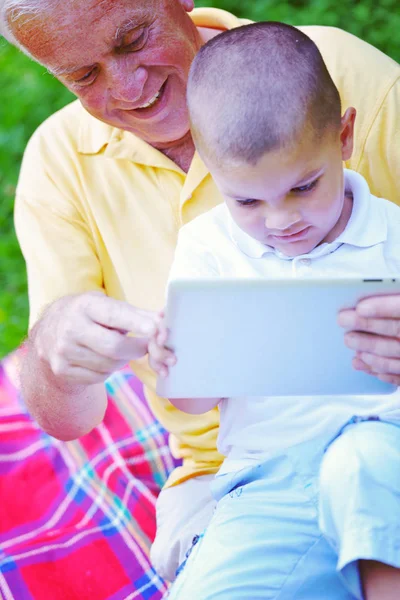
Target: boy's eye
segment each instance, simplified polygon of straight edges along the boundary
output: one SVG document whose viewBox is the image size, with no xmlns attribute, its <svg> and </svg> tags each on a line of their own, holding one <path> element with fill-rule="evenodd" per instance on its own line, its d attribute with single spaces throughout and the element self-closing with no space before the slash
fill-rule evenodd
<svg viewBox="0 0 400 600">
<path fill-rule="evenodd" d="M 254 199 L 245 199 L 243 200 L 236 200 L 237 204 L 238 204 L 241 206 L 253 206 L 257 204 L 258 200 Z"/>
<path fill-rule="evenodd" d="M 295 187 L 297 188 L 292 188 L 291 192 L 298 193 L 306 193 L 310 191 L 315 188 L 318 183 L 319 179 L 317 179 L 303 186 Z"/>
</svg>

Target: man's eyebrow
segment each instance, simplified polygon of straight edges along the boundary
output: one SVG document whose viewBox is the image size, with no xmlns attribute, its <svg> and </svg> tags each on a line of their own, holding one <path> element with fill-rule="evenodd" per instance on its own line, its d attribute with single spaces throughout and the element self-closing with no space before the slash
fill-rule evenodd
<svg viewBox="0 0 400 600">
<path fill-rule="evenodd" d="M 118 27 L 117 28 L 112 41 L 113 44 L 120 44 L 126 34 L 134 29 L 139 27 L 144 24 L 149 17 L 147 14 L 140 13 L 142 14 L 136 18 L 131 18 Z M 86 68 L 90 69 L 89 65 L 77 66 L 54 68 L 48 68 L 47 71 L 50 74 L 56 77 L 68 75 Z"/>
<path fill-rule="evenodd" d="M 64 67 L 56 68 L 58 67 L 52 68 L 47 68 L 47 73 L 56 77 L 67 75 L 71 74 L 77 71 L 82 70 L 86 67 L 84 66 L 73 66 L 75 67 L 70 67 L 62 68 Z M 90 69 L 89 65 L 87 68 Z"/>
<path fill-rule="evenodd" d="M 142 10 L 140 14 L 135 18 L 131 18 L 118 27 L 116 31 L 113 39 L 114 43 L 120 43 L 125 35 L 132 30 L 140 27 L 149 20 L 150 14 L 145 13 L 144 14 Z"/>
<path fill-rule="evenodd" d="M 118 44 L 118 43 L 122 41 L 123 37 L 129 32 L 134 29 L 138 27 L 139 21 L 135 19 L 130 19 L 120 26 L 117 29 L 114 36 L 113 41 Z"/>
</svg>

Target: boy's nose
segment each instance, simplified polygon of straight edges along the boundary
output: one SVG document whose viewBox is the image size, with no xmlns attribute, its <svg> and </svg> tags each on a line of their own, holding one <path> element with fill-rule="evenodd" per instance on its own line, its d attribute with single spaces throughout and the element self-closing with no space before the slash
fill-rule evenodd
<svg viewBox="0 0 400 600">
<path fill-rule="evenodd" d="M 273 211 L 269 211 L 265 219 L 265 226 L 269 231 L 274 232 L 278 235 L 280 235 L 286 231 L 290 232 L 291 229 L 295 227 L 296 223 L 300 222 L 302 216 L 296 211 L 281 211 L 275 210 Z"/>
</svg>

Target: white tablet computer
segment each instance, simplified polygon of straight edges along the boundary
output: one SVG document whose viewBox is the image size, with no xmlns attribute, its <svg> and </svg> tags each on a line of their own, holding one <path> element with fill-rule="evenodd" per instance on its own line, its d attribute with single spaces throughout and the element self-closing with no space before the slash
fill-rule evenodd
<svg viewBox="0 0 400 600">
<path fill-rule="evenodd" d="M 253 279 L 215 279 L 175 280 L 169 284 L 166 311 L 166 323 L 170 331 L 168 343 L 174 350 L 178 360 L 166 379 L 159 378 L 157 390 L 161 396 L 173 398 L 188 397 L 201 397 L 317 395 L 384 394 L 393 392 L 396 388 L 370 375 L 354 370 L 352 364 L 353 352 L 344 345 L 344 330 L 337 325 L 337 315 L 340 308 L 353 307 L 359 299 L 372 295 L 400 293 L 400 279 L 303 279 L 283 280 Z"/>
</svg>

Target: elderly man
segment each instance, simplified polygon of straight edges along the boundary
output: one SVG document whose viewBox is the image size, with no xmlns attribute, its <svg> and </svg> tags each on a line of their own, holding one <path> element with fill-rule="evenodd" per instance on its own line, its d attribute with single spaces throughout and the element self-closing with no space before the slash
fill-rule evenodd
<svg viewBox="0 0 400 600">
<path fill-rule="evenodd" d="M 171 580 L 194 535 L 204 529 L 213 509 L 207 483 L 222 459 L 215 450 L 218 414 L 215 410 L 199 418 L 180 413 L 154 393 L 154 375 L 146 365 L 147 337 L 154 329 L 154 312 L 163 306 L 164 288 L 180 226 L 221 201 L 209 174 L 194 151 L 186 110 L 185 91 L 189 65 L 200 46 L 219 32 L 244 23 L 230 14 L 216 9 L 193 9 L 193 0 L 89 0 L 83 3 L 75 0 L 0 0 L 2 34 L 54 74 L 79 99 L 48 119 L 33 136 L 25 152 L 16 199 L 16 228 L 28 268 L 31 329 L 21 378 L 27 404 L 41 426 L 57 438 L 67 440 L 81 436 L 101 422 L 106 407 L 105 378 L 128 361 L 145 384 L 151 409 L 170 432 L 173 454 L 183 458 L 183 466 L 176 470 L 159 498 L 157 511 L 158 535 L 153 550 L 153 560 L 160 573 Z M 400 204 L 398 185 L 400 177 L 400 66 L 377 50 L 341 30 L 305 26 L 304 31 L 317 43 L 346 106 L 356 106 L 358 113 L 355 154 L 347 166 L 364 174 L 373 190 Z M 400 296 L 366 300 L 354 310 L 341 314 L 339 323 L 347 329 L 346 343 L 356 351 L 354 367 L 375 373 L 384 380 L 400 383 Z"/>
</svg>

